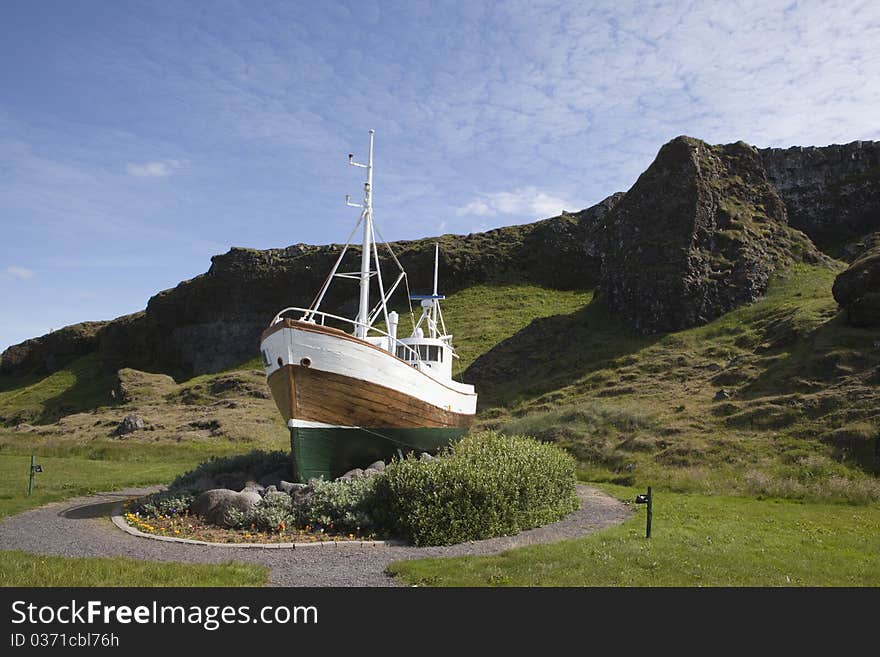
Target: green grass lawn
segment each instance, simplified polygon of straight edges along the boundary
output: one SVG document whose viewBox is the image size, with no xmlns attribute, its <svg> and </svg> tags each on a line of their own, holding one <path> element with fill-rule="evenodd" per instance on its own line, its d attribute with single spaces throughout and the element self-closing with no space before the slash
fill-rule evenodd
<svg viewBox="0 0 880 657">
<path fill-rule="evenodd" d="M 230 563 L 219 565 L 168 563 L 158 563 L 122 558 L 69 558 L 53 556 L 35 555 L 17 551 L 2 551 L 0 555 L 0 586 L 81 587 L 167 587 L 212 587 L 263 586 L 267 583 L 268 569 L 254 564 Z"/>
<path fill-rule="evenodd" d="M 92 493 L 168 482 L 177 475 L 196 465 L 197 461 L 142 461 L 131 462 L 112 460 L 98 460 L 76 457 L 62 457 L 38 456 L 37 462 L 43 466 L 44 472 L 36 475 L 34 494 L 27 497 L 28 474 L 30 463 L 30 456 L 0 454 L 0 517 L 15 514 L 50 502 Z"/>
<path fill-rule="evenodd" d="M 249 564 L 196 565 L 192 564 L 147 562 L 120 558 L 70 558 L 27 554 L 16 551 L 0 551 L 0 586 L 261 586 L 267 582 L 268 568 Z M 73 456 L 65 457 L 39 456 L 37 460 L 45 470 L 37 476 L 34 494 L 27 497 L 27 485 L 30 456 L 0 454 L 0 519 L 50 502 L 101 491 L 168 482 L 177 475 L 196 465 L 200 459 L 192 457 L 182 460 L 172 452 L 168 454 L 154 448 L 154 459 L 118 460 L 98 460 Z"/>
<path fill-rule="evenodd" d="M 437 586 L 879 586 L 880 578 L 880 505 L 860 506 L 752 499 L 741 497 L 676 494 L 655 491 L 653 535 L 649 541 L 644 538 L 645 508 L 639 504 L 633 517 L 620 526 L 584 538 L 512 550 L 495 556 L 405 561 L 392 564 L 387 570 L 410 584 Z M 609 486 L 607 490 L 622 499 L 633 500 L 637 489 Z"/>
</svg>

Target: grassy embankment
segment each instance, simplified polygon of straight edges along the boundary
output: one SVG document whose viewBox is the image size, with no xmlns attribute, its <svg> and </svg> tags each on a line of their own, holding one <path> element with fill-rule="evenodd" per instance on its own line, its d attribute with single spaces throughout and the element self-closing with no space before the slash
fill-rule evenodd
<svg viewBox="0 0 880 657">
<path fill-rule="evenodd" d="M 481 426 L 553 440 L 578 456 L 584 480 L 643 485 L 650 483 L 681 492 L 717 492 L 858 503 L 880 500 L 875 451 L 880 427 L 880 335 L 875 331 L 850 327 L 842 321 L 830 292 L 834 270 L 801 266 L 774 277 L 766 297 L 698 328 L 660 336 L 636 336 L 622 328 L 597 300 L 571 313 L 538 321 L 488 352 L 465 375 L 481 385 Z"/>
</svg>

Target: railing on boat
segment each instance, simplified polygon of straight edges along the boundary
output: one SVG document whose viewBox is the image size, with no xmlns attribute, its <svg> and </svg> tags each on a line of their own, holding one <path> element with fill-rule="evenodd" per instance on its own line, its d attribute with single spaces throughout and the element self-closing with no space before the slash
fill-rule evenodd
<svg viewBox="0 0 880 657">
<path fill-rule="evenodd" d="M 404 347 L 407 352 L 411 353 L 414 357 L 414 361 L 421 365 L 422 361 L 418 351 L 382 330 L 355 320 L 325 312 L 301 307 L 288 307 L 277 313 L 270 324 L 271 327 L 282 320 L 285 313 L 292 312 L 301 312 L 303 314 L 300 320 L 308 323 L 319 324 L 314 320 L 315 316 L 320 316 L 320 325 L 324 327 L 327 319 L 344 322 L 350 324 L 355 327 L 361 326 L 366 328 L 367 332 L 374 331 L 382 336 L 391 340 L 394 348 L 389 353 L 396 356 L 398 347 Z"/>
</svg>

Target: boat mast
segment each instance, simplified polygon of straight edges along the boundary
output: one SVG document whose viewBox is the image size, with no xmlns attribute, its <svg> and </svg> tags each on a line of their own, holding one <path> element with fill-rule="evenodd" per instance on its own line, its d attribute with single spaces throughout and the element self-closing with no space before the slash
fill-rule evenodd
<svg viewBox="0 0 880 657">
<path fill-rule="evenodd" d="M 360 278 L 360 294 L 359 309 L 355 331 L 355 337 L 363 338 L 367 336 L 369 320 L 369 293 L 371 272 L 370 267 L 373 228 L 372 223 L 372 185 L 373 163 L 373 146 L 374 130 L 370 129 L 370 137 L 368 163 L 366 165 L 353 162 L 353 155 L 349 154 L 349 161 L 351 165 L 367 169 L 367 177 L 364 187 L 365 195 L 361 218 L 363 223 L 363 239 Z"/>
<path fill-rule="evenodd" d="M 438 278 L 439 256 L 439 243 L 435 243 L 434 283 L 433 287 L 431 320 L 429 328 L 430 330 L 430 337 L 436 338 L 438 333 L 437 324 L 437 316 L 439 308 L 438 295 Z"/>
</svg>

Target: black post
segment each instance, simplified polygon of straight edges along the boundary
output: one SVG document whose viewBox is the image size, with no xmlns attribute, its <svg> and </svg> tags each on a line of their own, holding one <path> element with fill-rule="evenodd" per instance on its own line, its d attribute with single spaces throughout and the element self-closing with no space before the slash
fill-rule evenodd
<svg viewBox="0 0 880 657">
<path fill-rule="evenodd" d="M 651 536 L 652 512 L 652 488 L 649 486 L 647 490 L 647 510 L 646 533 L 646 537 L 648 540 Z"/>
<path fill-rule="evenodd" d="M 29 496 L 32 494 L 34 482 L 35 474 L 35 455 L 36 454 L 32 453 L 29 472 L 28 495 Z"/>
</svg>

